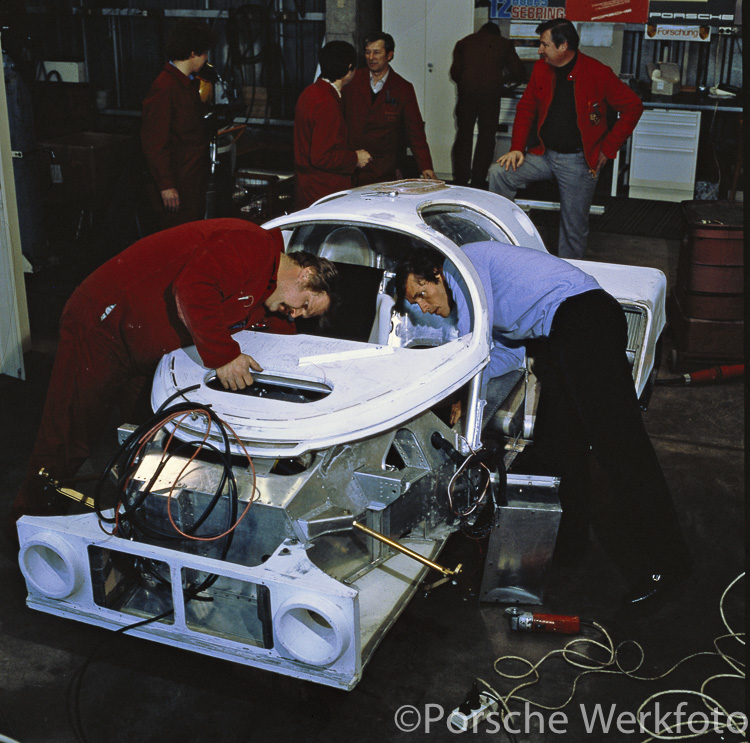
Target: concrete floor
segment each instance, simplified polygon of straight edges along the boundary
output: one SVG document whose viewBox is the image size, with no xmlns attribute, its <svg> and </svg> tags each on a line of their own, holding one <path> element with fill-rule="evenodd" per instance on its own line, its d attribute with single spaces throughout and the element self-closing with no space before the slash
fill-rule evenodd
<svg viewBox="0 0 750 743">
<path fill-rule="evenodd" d="M 511 632 L 503 616 L 503 605 L 477 603 L 475 581 L 468 579 L 416 596 L 382 642 L 353 692 L 343 692 L 160 645 L 26 609 L 25 586 L 12 549 L 3 534 L 0 546 L 0 579 L 4 590 L 0 609 L 0 733 L 24 743 L 64 743 L 79 740 L 101 743 L 287 741 L 453 741 L 457 736 L 446 728 L 445 717 L 463 698 L 477 677 L 506 694 L 518 683 L 501 678 L 492 666 L 498 657 L 513 655 L 534 663 L 565 646 L 572 637 Z M 634 670 L 640 665 L 634 642 L 643 648 L 642 664 L 631 676 L 613 672 L 583 676 L 573 688 L 579 669 L 555 655 L 540 667 L 540 684 L 517 693 L 551 709 L 526 708 L 522 700 L 511 704 L 519 741 L 644 741 L 649 736 L 635 731 L 631 716 L 650 695 L 669 690 L 686 690 L 685 694 L 657 697 L 661 717 L 671 724 L 679 701 L 688 701 L 684 714 L 711 713 L 694 694 L 710 676 L 735 673 L 715 652 L 714 639 L 729 632 L 721 616 L 720 598 L 728 585 L 745 569 L 743 382 L 689 387 L 656 386 L 645 420 L 670 484 L 695 561 L 694 573 L 668 601 L 646 616 L 632 616 L 617 608 L 625 584 L 597 541 L 577 569 L 552 566 L 545 604 L 533 610 L 581 615 L 605 627 L 615 644 L 627 641 L 619 657 L 623 669 Z M 35 347 L 26 357 L 27 382 L 0 377 L 4 424 L 0 430 L 0 510 L 5 514 L 19 485 L 38 421 L 53 357 L 56 316 L 71 287 L 71 272 L 63 268 L 28 278 Z M 679 241 L 593 233 L 590 240 L 590 259 L 659 267 L 674 282 Z M 744 680 L 718 678 L 704 689 L 728 712 L 744 712 Z M 732 631 L 745 631 L 743 579 L 727 594 L 722 613 Z M 454 536 L 443 554 L 444 564 L 482 565 L 475 544 Z M 590 643 L 575 648 L 587 658 L 606 659 L 608 652 Z M 739 658 L 743 647 L 733 638 L 719 641 L 720 650 Z M 479 726 L 481 739 L 508 740 L 493 724 Z M 727 732 L 705 734 L 703 741 L 741 741 L 745 736 Z M 698 652 L 664 679 L 648 682 L 634 677 L 660 677 L 679 661 Z M 598 710 L 612 720 L 609 728 L 600 719 L 589 732 L 586 723 Z M 585 627 L 580 637 L 604 642 L 599 630 Z M 498 667 L 519 675 L 528 669 L 518 661 Z M 672 378 L 664 353 L 660 377 Z M 703 717 L 697 716 L 692 729 L 701 730 Z"/>
</svg>

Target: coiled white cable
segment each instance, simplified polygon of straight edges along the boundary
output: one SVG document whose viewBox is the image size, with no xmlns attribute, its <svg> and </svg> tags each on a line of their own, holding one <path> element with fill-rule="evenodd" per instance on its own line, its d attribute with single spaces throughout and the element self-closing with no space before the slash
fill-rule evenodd
<svg viewBox="0 0 750 743">
<path fill-rule="evenodd" d="M 730 732 L 734 734 L 746 733 L 747 717 L 741 714 L 745 725 L 737 724 L 737 713 L 730 713 L 713 697 L 705 692 L 711 683 L 720 679 L 731 679 L 745 682 L 744 662 L 720 649 L 719 642 L 731 638 L 745 646 L 744 632 L 737 632 L 729 625 L 724 612 L 725 599 L 730 590 L 746 575 L 743 571 L 726 587 L 719 601 L 719 609 L 722 621 L 729 633 L 714 638 L 714 651 L 700 651 L 684 657 L 666 671 L 656 676 L 639 676 L 635 674 L 642 665 L 645 657 L 643 646 L 632 640 L 625 640 L 615 648 L 611 637 L 603 626 L 595 622 L 590 622 L 604 637 L 605 642 L 589 638 L 576 638 L 567 643 L 563 648 L 551 651 L 535 663 L 519 656 L 507 655 L 496 659 L 492 667 L 504 679 L 521 680 L 534 677 L 519 684 L 506 694 L 501 694 L 482 678 L 477 679 L 495 696 L 507 715 L 511 714 L 510 704 L 520 702 L 545 710 L 562 710 L 573 700 L 579 679 L 591 674 L 608 674 L 623 675 L 638 681 L 655 681 L 666 677 L 688 660 L 702 656 L 719 657 L 733 669 L 734 673 L 715 674 L 705 680 L 698 691 L 690 689 L 676 689 L 661 691 L 651 695 L 641 704 L 636 713 L 640 731 L 648 736 L 640 742 L 647 743 L 653 740 L 680 740 L 696 738 L 708 733 Z M 678 722 L 657 730 L 649 730 L 642 721 L 648 714 L 643 711 L 654 700 L 668 695 L 682 695 L 699 698 L 713 714 L 713 721 L 700 731 L 683 734 L 666 734 L 679 733 L 690 724 L 690 718 L 684 721 L 677 714 Z M 517 695 L 521 689 L 535 685 L 541 680 L 539 669 L 547 660 L 559 655 L 570 665 L 584 670 L 574 678 L 569 697 L 559 705 L 548 705 Z M 619 655 L 625 647 L 635 647 L 640 656 L 636 666 L 629 670 L 623 667 Z M 501 665 L 516 661 L 529 667 L 524 673 L 513 673 L 500 669 Z M 587 650 L 604 651 L 605 657 L 598 659 L 578 649 L 583 647 Z M 734 743 L 748 743 L 744 735 Z"/>
</svg>

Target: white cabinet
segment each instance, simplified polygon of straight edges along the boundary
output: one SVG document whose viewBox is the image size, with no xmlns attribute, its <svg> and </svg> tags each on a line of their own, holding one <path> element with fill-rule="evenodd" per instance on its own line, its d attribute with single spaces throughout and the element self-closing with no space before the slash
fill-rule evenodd
<svg viewBox="0 0 750 743">
<path fill-rule="evenodd" d="M 434 169 L 439 178 L 452 179 L 451 150 L 455 136 L 454 112 L 456 100 L 455 86 L 449 75 L 453 48 L 458 40 L 474 31 L 474 0 L 382 0 L 383 30 L 393 36 L 395 41 L 394 69 L 414 85 L 421 112 L 426 124 L 426 134 L 433 160 Z"/>
<path fill-rule="evenodd" d="M 681 110 L 652 110 L 644 112 L 632 135 L 629 197 L 679 202 L 693 199 L 700 124 L 700 112 Z"/>
<path fill-rule="evenodd" d="M 501 156 L 510 151 L 511 137 L 518 99 L 511 97 L 503 97 L 501 100 L 501 105 L 498 124 L 493 161 L 494 162 Z"/>
</svg>

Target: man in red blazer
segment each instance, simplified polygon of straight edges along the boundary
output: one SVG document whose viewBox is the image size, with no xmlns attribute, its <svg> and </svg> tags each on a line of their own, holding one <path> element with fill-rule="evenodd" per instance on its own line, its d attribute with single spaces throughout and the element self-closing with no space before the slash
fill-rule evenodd
<svg viewBox="0 0 750 743">
<path fill-rule="evenodd" d="M 67 499 L 44 490 L 37 474 L 42 466 L 57 480 L 71 478 L 89 455 L 115 404 L 119 404 L 121 417 L 126 421 L 129 408 L 165 353 L 194 343 L 205 367 L 214 369 L 225 389 L 242 389 L 253 383 L 252 371 L 263 370 L 258 361 L 243 353 L 231 334 L 243 329 L 261 329 L 273 332 L 294 333 L 294 318 L 324 315 L 334 300 L 338 277 L 331 262 L 304 252 L 285 254 L 282 234 L 239 219 L 211 219 L 185 224 L 143 238 L 97 269 L 76 289 L 63 310 L 60 326 L 60 339 L 39 431 L 24 482 L 13 504 L 13 516 L 66 514 Z"/>
<path fill-rule="evenodd" d="M 305 208 L 326 195 L 350 188 L 355 170 L 365 166 L 371 159 L 367 150 L 350 147 L 341 107 L 342 89 L 351 81 L 356 60 L 356 51 L 352 45 L 343 41 L 331 41 L 322 48 L 319 55 L 320 77 L 303 91 L 298 100 L 295 112 L 294 139 L 295 167 L 295 208 L 300 209 Z"/>
<path fill-rule="evenodd" d="M 406 146 L 410 147 L 422 177 L 435 178 L 430 151 L 426 140 L 424 126 L 413 85 L 395 72 L 389 65 L 394 56 L 395 42 L 390 34 L 379 32 L 368 35 L 364 41 L 367 69 L 357 69 L 351 83 L 344 92 L 343 99 L 345 120 L 349 131 L 350 147 L 366 149 L 372 156 L 372 161 L 354 175 L 354 185 L 365 185 L 401 178 L 400 159 Z"/>
<path fill-rule="evenodd" d="M 612 69 L 578 50 L 580 39 L 573 23 L 563 17 L 546 21 L 535 28 L 540 37 L 538 52 L 540 58 L 533 67 L 530 79 L 516 109 L 509 152 L 502 156 L 489 168 L 489 190 L 513 200 L 518 189 L 540 180 L 557 180 L 560 194 L 560 219 L 558 255 L 563 258 L 585 258 L 589 228 L 589 213 L 601 169 L 609 159 L 613 159 L 634 129 L 643 111 L 643 105 L 638 95 L 616 76 Z M 611 127 L 608 122 L 610 111 L 618 114 Z"/>
</svg>

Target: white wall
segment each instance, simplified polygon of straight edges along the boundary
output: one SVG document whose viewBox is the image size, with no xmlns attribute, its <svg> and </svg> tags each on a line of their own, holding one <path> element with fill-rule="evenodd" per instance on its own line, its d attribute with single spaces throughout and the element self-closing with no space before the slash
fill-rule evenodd
<svg viewBox="0 0 750 743">
<path fill-rule="evenodd" d="M 24 379 L 23 346 L 30 346 L 30 333 L 23 270 L 23 262 L 20 243 L 20 232 L 16 201 L 4 75 L 0 79 L 0 373 Z"/>
</svg>

